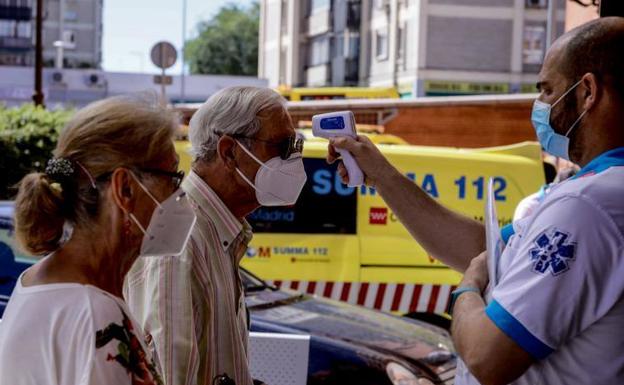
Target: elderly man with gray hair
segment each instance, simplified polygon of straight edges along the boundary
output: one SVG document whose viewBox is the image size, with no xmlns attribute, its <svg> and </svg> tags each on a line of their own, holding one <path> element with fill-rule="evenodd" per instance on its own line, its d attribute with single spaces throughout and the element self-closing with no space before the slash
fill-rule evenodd
<svg viewBox="0 0 624 385">
<path fill-rule="evenodd" d="M 187 193 L 197 215 L 197 223 L 184 252 L 178 257 L 141 258 L 133 267 L 127 281 L 125 295 L 133 314 L 152 338 L 151 345 L 167 385 L 213 385 L 228 377 L 237 385 L 251 385 L 253 381 L 249 371 L 247 355 L 248 321 L 238 264 L 245 253 L 252 236 L 251 228 L 244 218 L 260 206 L 294 205 L 306 181 L 302 158 L 302 142 L 297 137 L 283 98 L 271 89 L 251 87 L 231 87 L 223 90 L 212 96 L 192 117 L 189 131 L 193 159 L 192 170 L 181 186 Z"/>
</svg>

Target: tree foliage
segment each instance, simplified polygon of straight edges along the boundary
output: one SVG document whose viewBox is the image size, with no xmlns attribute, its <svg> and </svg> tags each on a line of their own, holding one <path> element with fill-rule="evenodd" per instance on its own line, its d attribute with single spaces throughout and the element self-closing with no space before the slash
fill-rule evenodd
<svg viewBox="0 0 624 385">
<path fill-rule="evenodd" d="M 73 110 L 60 110 L 50 111 L 30 104 L 26 104 L 18 108 L 7 108 L 0 104 L 0 200 L 10 199 L 16 191 L 13 187 L 29 172 L 44 170 L 48 159 L 52 157 L 52 152 L 56 145 L 61 129 L 73 114 Z"/>
<path fill-rule="evenodd" d="M 244 8 L 231 4 L 224 6 L 209 22 L 203 22 L 198 25 L 199 36 L 187 42 L 185 52 L 185 58 L 189 64 L 191 73 L 196 74 L 242 75 L 257 76 L 258 56 L 259 10 L 259 4 L 255 1 L 251 6 Z"/>
</svg>

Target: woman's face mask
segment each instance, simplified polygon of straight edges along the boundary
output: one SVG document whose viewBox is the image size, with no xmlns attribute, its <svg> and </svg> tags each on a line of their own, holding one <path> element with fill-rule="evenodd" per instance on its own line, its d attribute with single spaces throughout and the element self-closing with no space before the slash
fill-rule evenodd
<svg viewBox="0 0 624 385">
<path fill-rule="evenodd" d="M 255 155 L 239 142 L 237 140 L 238 145 L 256 162 L 260 165 L 255 177 L 255 183 L 251 182 L 237 167 L 236 172 L 255 190 L 258 203 L 263 206 L 287 206 L 295 204 L 306 182 L 307 178 L 304 167 L 301 152 L 292 153 L 288 159 L 282 159 L 278 156 L 270 159 L 264 163 L 258 159 Z"/>
<path fill-rule="evenodd" d="M 148 227 L 145 229 L 131 212 L 130 217 L 144 234 L 140 251 L 140 256 L 176 256 L 181 254 L 187 243 L 196 221 L 196 216 L 189 202 L 185 192 L 179 189 L 162 202 L 159 202 L 139 180 L 132 172 L 133 178 L 146 193 L 157 205 L 153 212 Z"/>
</svg>

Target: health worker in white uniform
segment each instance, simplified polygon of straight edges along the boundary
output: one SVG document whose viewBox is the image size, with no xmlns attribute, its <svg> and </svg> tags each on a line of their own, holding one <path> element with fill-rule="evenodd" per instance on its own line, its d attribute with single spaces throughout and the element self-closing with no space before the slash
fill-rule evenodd
<svg viewBox="0 0 624 385">
<path fill-rule="evenodd" d="M 540 93 L 534 104 L 531 119 L 542 147 L 554 156 L 570 160 L 582 167 L 576 176 L 552 187 L 532 214 L 502 230 L 506 244 L 499 261 L 495 282 L 490 285 L 485 250 L 484 225 L 445 208 L 397 171 L 366 138 L 336 138 L 330 142 L 328 161 L 337 160 L 336 148 L 350 151 L 365 174 L 367 184 L 375 186 L 390 207 L 414 237 L 431 255 L 464 274 L 463 280 L 452 295 L 452 336 L 459 357 L 455 384 L 494 384 L 543 385 L 584 384 L 601 385 L 624 384 L 624 163 L 624 18 L 612 17 L 592 21 L 568 32 L 556 41 L 548 52 L 539 76 L 538 88 Z M 338 168 L 344 181 L 348 179 L 346 170 L 342 164 Z"/>
</svg>

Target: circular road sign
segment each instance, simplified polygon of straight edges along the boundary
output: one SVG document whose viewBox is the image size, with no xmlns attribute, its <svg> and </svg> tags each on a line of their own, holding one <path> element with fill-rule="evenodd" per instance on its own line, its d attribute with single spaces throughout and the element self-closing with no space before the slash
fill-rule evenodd
<svg viewBox="0 0 624 385">
<path fill-rule="evenodd" d="M 158 67 L 162 69 L 166 69 L 172 67 L 175 63 L 177 59 L 177 52 L 174 46 L 168 42 L 162 41 L 157 43 L 152 47 L 151 52 L 151 59 L 154 64 Z"/>
</svg>

